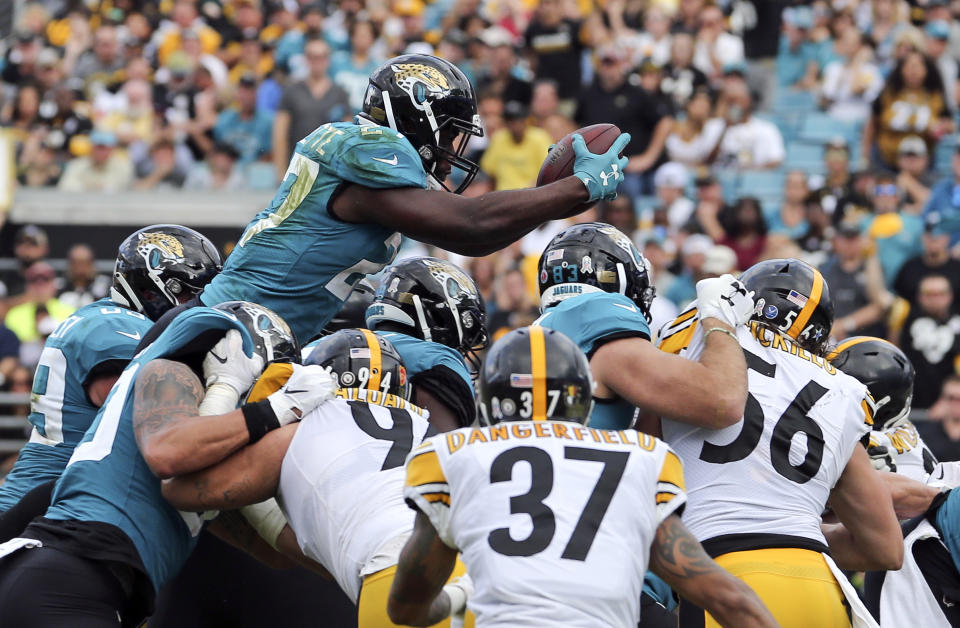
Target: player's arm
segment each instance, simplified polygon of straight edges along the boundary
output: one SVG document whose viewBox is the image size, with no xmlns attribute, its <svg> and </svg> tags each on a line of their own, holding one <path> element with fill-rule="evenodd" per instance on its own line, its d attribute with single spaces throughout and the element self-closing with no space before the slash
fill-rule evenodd
<svg viewBox="0 0 960 628">
<path fill-rule="evenodd" d="M 443 589 L 455 566 L 457 550 L 449 547 L 440 539 L 428 516 L 418 510 L 413 531 L 401 553 L 389 596 L 387 609 L 390 620 L 397 624 L 416 626 L 429 626 L 441 621 L 450 615 L 451 608 L 450 599 Z"/>
<path fill-rule="evenodd" d="M 133 425 L 138 447 L 154 474 L 164 479 L 198 470 L 219 462 L 250 441 L 243 413 L 240 409 L 217 415 L 199 416 L 199 407 L 204 395 L 204 388 L 199 379 L 188 366 L 179 362 L 157 358 L 144 365 L 136 377 L 133 410 Z"/>
<path fill-rule="evenodd" d="M 650 552 L 650 570 L 659 576 L 683 597 L 708 611 L 724 627 L 750 628 L 776 627 L 777 623 L 763 603 L 749 586 L 723 569 L 707 555 L 698 541 L 689 532 L 676 514 L 670 514 L 658 527 Z"/>
<path fill-rule="evenodd" d="M 101 407 L 105 401 L 111 389 L 119 378 L 119 373 L 111 375 L 104 375 L 96 377 L 89 382 L 86 387 L 86 394 L 91 403 L 96 407 Z"/>
<path fill-rule="evenodd" d="M 206 529 L 220 539 L 249 554 L 269 567 L 276 569 L 286 569 L 296 567 L 298 562 L 271 547 L 249 524 L 240 513 L 233 511 L 226 511 L 221 513 L 209 523 Z"/>
<path fill-rule="evenodd" d="M 462 427 L 458 414 L 454 411 L 444 402 L 426 388 L 418 388 L 415 393 L 414 403 L 418 406 L 426 409 L 429 413 L 429 422 L 433 426 L 440 432 L 445 432 L 457 429 Z"/>
<path fill-rule="evenodd" d="M 590 362 L 595 379 L 617 395 L 642 409 L 674 420 L 712 429 L 720 429 L 734 424 L 742 418 L 747 394 L 746 365 L 742 349 L 736 339 L 725 333 L 712 333 L 707 336 L 704 350 L 698 360 L 694 361 L 658 350 L 650 341 L 636 337 L 620 339 L 601 345 L 593 355 Z M 708 329 L 712 327 L 730 328 L 717 319 L 707 318 L 700 322 Z"/>
<path fill-rule="evenodd" d="M 900 474 L 888 472 L 878 472 L 881 478 L 891 493 L 893 507 L 899 519 L 907 519 L 921 515 L 927 510 L 940 491 L 937 487 L 922 483 Z"/>
<path fill-rule="evenodd" d="M 420 373 L 410 379 L 416 393 L 414 403 L 430 412 L 429 421 L 440 433 L 472 425 L 476 415 L 476 406 L 472 388 L 466 384 L 465 380 L 452 370 L 444 365 L 438 365 L 425 372 Z"/>
<path fill-rule="evenodd" d="M 862 445 L 858 443 L 839 480 L 831 493 L 829 504 L 841 522 L 840 524 L 820 524 L 838 567 L 849 570 L 897 570 L 901 566 L 904 548 L 902 534 L 894 509 L 889 489 L 880 475 L 874 469 Z"/>
<path fill-rule="evenodd" d="M 613 197 L 628 159 L 617 156 L 630 141 L 630 134 L 621 134 L 606 152 L 598 155 L 590 152 L 580 135 L 574 137 L 573 148 L 575 154 L 574 175 L 538 188 L 494 192 L 477 197 L 469 198 L 441 191 L 406 187 L 379 190 L 357 185 L 347 186 L 333 201 L 332 210 L 337 217 L 347 222 L 374 223 L 391 228 L 413 238 L 464 255 L 479 256 L 491 253 L 516 240 L 546 221 L 568 217 L 583 211 L 583 203 Z"/>
<path fill-rule="evenodd" d="M 293 423 L 271 432 L 255 443 L 242 448 L 220 462 L 204 469 L 164 480 L 162 484 L 162 494 L 176 509 L 186 511 L 227 510 L 261 502 L 275 495 L 278 487 L 283 458 L 296 431 L 298 423 Z"/>
</svg>

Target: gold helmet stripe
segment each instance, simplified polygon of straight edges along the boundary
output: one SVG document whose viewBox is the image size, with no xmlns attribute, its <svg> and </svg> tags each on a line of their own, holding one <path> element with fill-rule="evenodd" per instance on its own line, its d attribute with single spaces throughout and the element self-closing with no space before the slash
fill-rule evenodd
<svg viewBox="0 0 960 628">
<path fill-rule="evenodd" d="M 790 338 L 796 339 L 806 326 L 815 309 L 819 305 L 823 290 L 824 282 L 822 274 L 818 270 L 813 269 L 814 274 L 811 292 L 807 301 L 797 316 L 787 333 Z"/>
<path fill-rule="evenodd" d="M 370 373 L 367 385 L 367 389 L 379 391 L 381 382 L 382 364 L 382 356 L 378 338 L 373 332 L 367 329 L 360 329 L 366 340 L 370 353 Z"/>
<path fill-rule="evenodd" d="M 547 420 L 546 367 L 545 344 L 544 330 L 541 326 L 529 327 L 531 356 L 531 365 L 533 385 L 532 392 L 533 420 Z"/>
</svg>

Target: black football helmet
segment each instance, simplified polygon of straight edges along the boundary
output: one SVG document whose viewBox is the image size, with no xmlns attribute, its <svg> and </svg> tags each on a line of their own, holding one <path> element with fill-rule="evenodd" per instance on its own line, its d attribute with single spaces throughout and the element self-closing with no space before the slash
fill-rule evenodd
<svg viewBox="0 0 960 628">
<path fill-rule="evenodd" d="M 280 316 L 265 306 L 246 301 L 229 301 L 217 305 L 214 309 L 230 313 L 248 330 L 254 342 L 254 349 L 264 360 L 265 364 L 276 362 L 300 363 L 300 352 L 298 343 L 293 332 Z"/>
<path fill-rule="evenodd" d="M 906 421 L 910 413 L 915 373 L 913 365 L 904 353 L 897 347 L 884 339 L 866 336 L 850 337 L 838 345 L 828 356 L 829 361 L 837 368 L 866 385 L 874 401 L 874 430 L 889 429 Z"/>
<path fill-rule="evenodd" d="M 326 336 L 343 329 L 352 329 L 366 327 L 365 315 L 367 309 L 374 300 L 376 289 L 371 282 L 363 277 L 354 287 L 340 309 L 321 331 L 320 336 Z"/>
<path fill-rule="evenodd" d="M 651 319 L 650 308 L 656 292 L 650 281 L 649 263 L 625 234 L 609 224 L 595 222 L 578 224 L 564 230 L 555 236 L 544 250 L 539 262 L 538 284 L 541 297 L 541 309 L 545 310 L 565 299 L 589 292 L 606 292 L 623 294 L 633 301 L 640 309 L 649 324 Z"/>
<path fill-rule="evenodd" d="M 378 391 L 410 400 L 411 391 L 405 366 L 399 353 L 389 341 L 366 329 L 343 329 L 321 339 L 307 358 L 305 364 L 317 364 L 325 368 L 330 367 L 337 380 L 339 386 L 345 388 L 359 388 Z"/>
<path fill-rule="evenodd" d="M 592 408 L 594 384 L 588 360 L 576 344 L 561 332 L 538 326 L 515 329 L 495 343 L 486 356 L 479 379 L 480 422 L 486 426 L 504 421 L 551 420 L 570 421 L 587 425 Z"/>
<path fill-rule="evenodd" d="M 756 310 L 752 319 L 767 327 L 792 339 L 799 346 L 816 355 L 824 354 L 834 319 L 834 308 L 826 281 L 817 269 L 799 259 L 774 259 L 757 263 L 745 271 L 739 278 L 748 290 L 755 291 Z"/>
<path fill-rule="evenodd" d="M 476 97 L 472 86 L 462 71 L 450 62 L 430 55 L 411 54 L 396 57 L 387 61 L 371 74 L 360 116 L 379 125 L 386 126 L 399 132 L 409 140 L 420 156 L 426 171 L 435 181 L 446 189 L 443 181 L 448 173 L 442 165 L 447 164 L 464 172 L 466 176 L 454 192 L 460 193 L 467 188 L 479 171 L 479 165 L 463 157 L 470 136 L 483 137 L 483 130 L 478 113 Z"/>
<path fill-rule="evenodd" d="M 366 311 L 366 324 L 371 329 L 376 329 L 386 323 L 394 323 L 410 328 L 412 336 L 446 345 L 460 352 L 476 371 L 479 366 L 479 359 L 475 352 L 487 347 L 486 316 L 484 301 L 474 281 L 462 270 L 452 263 L 432 257 L 414 257 L 403 260 L 385 270 L 373 302 Z"/>
<path fill-rule="evenodd" d="M 110 298 L 117 303 L 140 312 L 154 321 L 158 320 L 166 311 L 198 294 L 221 269 L 221 260 L 216 248 L 209 239 L 194 230 L 178 225 L 159 224 L 143 228 L 130 235 L 121 243 L 115 265 Z"/>
</svg>

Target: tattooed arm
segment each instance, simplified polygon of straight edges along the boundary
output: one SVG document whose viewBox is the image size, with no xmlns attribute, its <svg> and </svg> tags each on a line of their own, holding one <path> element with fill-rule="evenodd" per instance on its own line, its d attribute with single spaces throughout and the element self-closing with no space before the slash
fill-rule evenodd
<svg viewBox="0 0 960 628">
<path fill-rule="evenodd" d="M 455 566 L 457 551 L 449 547 L 441 541 L 427 515 L 418 511 L 412 533 L 401 553 L 389 596 L 387 609 L 390 620 L 397 624 L 416 626 L 429 626 L 441 621 L 450 615 L 450 599 L 442 590 Z"/>
<path fill-rule="evenodd" d="M 136 376 L 133 412 L 133 426 L 139 448 L 154 474 L 161 478 L 167 478 L 202 469 L 224 459 L 249 441 L 249 435 L 242 412 L 238 409 L 222 415 L 199 416 L 198 409 L 204 394 L 203 385 L 191 369 L 182 363 L 163 359 L 157 359 L 147 363 Z"/>
<path fill-rule="evenodd" d="M 723 569 L 707 555 L 698 541 L 690 534 L 677 515 L 672 514 L 661 523 L 656 532 L 656 536 L 650 550 L 650 570 L 662 578 L 684 598 L 703 608 L 725 628 L 774 628 L 778 625 L 763 603 L 747 585 Z"/>
<path fill-rule="evenodd" d="M 299 424 L 294 423 L 270 432 L 256 443 L 244 447 L 217 464 L 195 472 L 164 480 L 162 487 L 163 496 L 176 508 L 184 511 L 229 510 L 260 502 L 276 495 L 283 459 Z"/>
</svg>

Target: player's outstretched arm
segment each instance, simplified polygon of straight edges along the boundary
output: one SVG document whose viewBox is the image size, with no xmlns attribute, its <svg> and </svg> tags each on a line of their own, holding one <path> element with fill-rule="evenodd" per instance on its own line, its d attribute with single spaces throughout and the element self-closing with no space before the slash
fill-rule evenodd
<svg viewBox="0 0 960 628">
<path fill-rule="evenodd" d="M 659 525 L 650 552 L 650 570 L 662 578 L 683 597 L 705 609 L 723 626 L 729 628 L 776 628 L 778 624 L 763 603 L 747 585 L 723 569 L 707 555 L 700 544 L 684 526 L 677 514 L 671 514 Z"/>
<path fill-rule="evenodd" d="M 898 570 L 902 564 L 904 548 L 902 532 L 894 510 L 890 491 L 882 478 L 873 467 L 863 446 L 858 443 L 845 469 L 830 496 L 830 505 L 841 522 L 840 524 L 821 524 L 833 558 L 840 568 L 850 570 Z"/>
<path fill-rule="evenodd" d="M 890 491 L 895 512 L 899 519 L 907 519 L 921 515 L 927 510 L 940 491 L 937 487 L 922 483 L 900 474 L 888 472 L 877 472 Z"/>
<path fill-rule="evenodd" d="M 572 216 L 585 210 L 584 203 L 616 197 L 616 188 L 623 179 L 622 171 L 627 160 L 618 156 L 630 139 L 630 134 L 621 134 L 607 152 L 598 155 L 590 152 L 582 138 L 575 137 L 573 147 L 575 152 L 574 175 L 538 188 L 493 192 L 473 199 L 441 191 L 412 188 L 400 188 L 377 190 L 356 185 L 348 186 L 334 199 L 332 209 L 336 217 L 348 222 L 381 224 L 415 239 L 464 255 L 481 256 L 494 252 L 513 242 L 546 221 Z"/>
<path fill-rule="evenodd" d="M 390 618 L 396 624 L 416 626 L 428 626 L 440 622 L 451 614 L 451 599 L 443 589 L 455 566 L 457 551 L 449 547 L 441 540 L 427 515 L 417 511 L 413 532 L 401 552 L 396 572 L 389 595 L 387 611 Z"/>
<path fill-rule="evenodd" d="M 144 365 L 136 377 L 133 411 L 133 425 L 138 447 L 154 474 L 161 478 L 168 478 L 205 468 L 222 460 L 248 442 L 249 438 L 243 413 L 239 410 L 217 415 L 199 416 L 199 407 L 204 395 L 204 386 L 190 368 L 182 363 L 164 359 L 155 359 Z"/>
<path fill-rule="evenodd" d="M 299 424 L 295 423 L 270 432 L 260 440 L 239 450 L 219 463 L 198 471 L 164 480 L 162 486 L 163 496 L 178 510 L 197 512 L 208 510 L 229 510 L 261 502 L 275 495 L 278 487 L 283 458 Z"/>
</svg>

